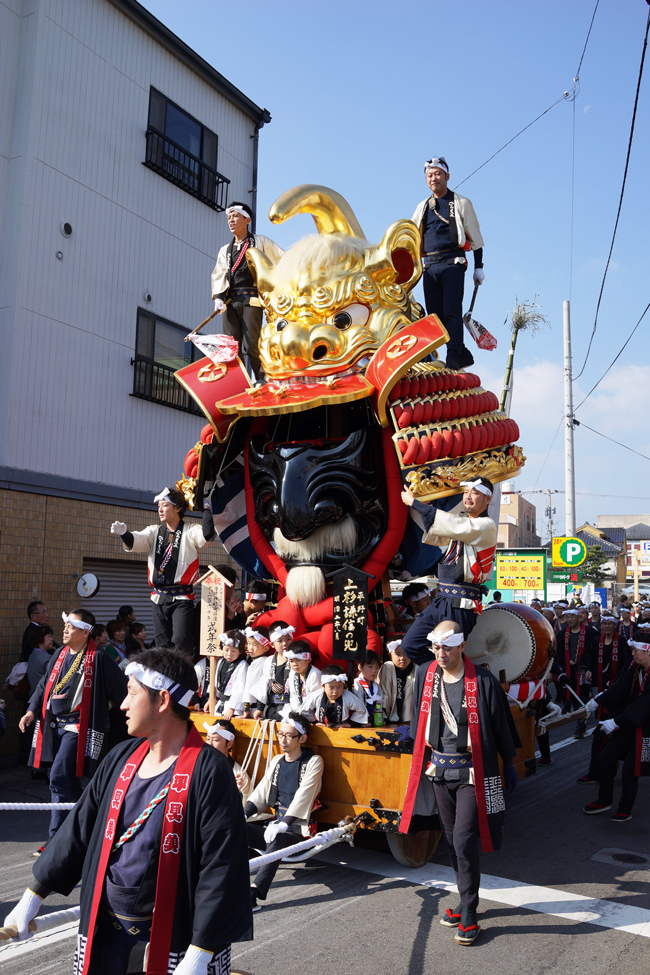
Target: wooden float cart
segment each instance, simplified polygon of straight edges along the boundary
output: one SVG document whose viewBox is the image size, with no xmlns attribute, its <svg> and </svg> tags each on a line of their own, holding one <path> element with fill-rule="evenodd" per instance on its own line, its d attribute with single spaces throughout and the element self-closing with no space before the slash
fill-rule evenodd
<svg viewBox="0 0 650 975">
<path fill-rule="evenodd" d="M 386 725 L 382 727 L 342 728 L 335 730 L 315 726 L 310 730 L 308 745 L 324 759 L 323 785 L 320 796 L 322 807 L 314 814 L 318 824 L 329 828 L 346 818 L 368 811 L 373 817 L 371 828 L 384 833 L 391 853 L 401 865 L 413 867 L 423 866 L 436 853 L 442 834 L 438 829 L 405 835 L 397 831 L 412 758 L 411 751 L 402 751 L 397 743 L 396 726 Z M 532 713 L 513 705 L 512 711 L 523 746 L 517 753 L 515 765 L 520 779 L 535 772 L 535 719 Z M 234 718 L 233 723 L 237 731 L 233 756 L 240 764 L 244 759 L 256 725 L 255 720 Z M 263 776 L 268 752 L 268 737 L 267 733 L 255 783 Z M 206 715 L 193 713 L 192 718 L 199 732 L 205 737 L 203 725 Z M 273 754 L 280 753 L 276 739 L 273 743 Z"/>
</svg>

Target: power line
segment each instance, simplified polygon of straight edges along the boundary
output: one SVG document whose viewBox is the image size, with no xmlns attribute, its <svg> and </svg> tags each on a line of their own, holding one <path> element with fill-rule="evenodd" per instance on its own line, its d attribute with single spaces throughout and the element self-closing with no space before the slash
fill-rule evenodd
<svg viewBox="0 0 650 975">
<path fill-rule="evenodd" d="M 595 430 L 584 423 L 585 422 L 580 421 L 580 426 L 618 445 L 631 452 L 632 452 L 645 459 L 650 460 L 649 456 L 640 453 L 627 445 L 622 443 Z"/>
<path fill-rule="evenodd" d="M 491 161 L 528 129 L 549 112 L 558 104 L 568 98 L 571 93 L 567 90 L 545 110 L 522 129 L 484 162 L 453 188 L 456 190 Z"/>
<path fill-rule="evenodd" d="M 600 0 L 597 0 L 593 13 L 584 46 L 576 74 L 576 77 L 579 78 L 581 68 L 587 47 L 596 14 L 599 4 Z"/>
<path fill-rule="evenodd" d="M 602 381 L 620 357 L 632 338 L 637 329 L 650 308 L 650 302 L 649 302 L 624 344 L 619 351 L 606 370 L 597 382 L 591 389 L 580 403 L 574 410 L 574 414 L 581 407 Z"/>
<path fill-rule="evenodd" d="M 608 273 L 614 246 L 620 217 L 627 177 L 639 98 L 640 89 L 643 73 L 645 57 L 647 48 L 648 34 L 650 27 L 650 13 L 649 11 L 646 27 L 638 78 L 631 125 L 622 184 L 615 224 L 606 265 L 601 284 L 597 305 L 594 324 L 588 346 L 587 352 L 580 372 L 574 377 L 574 381 L 580 378 L 585 369 L 597 328 L 598 316 L 606 279 Z"/>
</svg>

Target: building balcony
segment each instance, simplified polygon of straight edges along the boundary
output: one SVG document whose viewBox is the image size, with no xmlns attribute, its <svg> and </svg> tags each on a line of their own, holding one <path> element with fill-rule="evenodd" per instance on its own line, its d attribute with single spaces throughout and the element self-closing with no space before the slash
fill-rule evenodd
<svg viewBox="0 0 650 975">
<path fill-rule="evenodd" d="M 181 188 L 218 212 L 226 210 L 229 180 L 162 134 L 150 127 L 146 133 L 146 157 L 143 164 Z"/>
<path fill-rule="evenodd" d="M 133 396 L 161 404 L 196 415 L 202 416 L 202 412 L 193 399 L 176 380 L 174 375 L 175 369 L 164 365 L 146 357 L 137 355 L 131 362 L 134 367 Z"/>
</svg>

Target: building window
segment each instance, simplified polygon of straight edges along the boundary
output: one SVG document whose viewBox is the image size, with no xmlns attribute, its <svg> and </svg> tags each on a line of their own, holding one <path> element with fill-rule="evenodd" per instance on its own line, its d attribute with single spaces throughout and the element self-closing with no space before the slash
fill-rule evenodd
<svg viewBox="0 0 650 975">
<path fill-rule="evenodd" d="M 222 211 L 226 209 L 229 180 L 217 171 L 218 136 L 152 87 L 150 93 L 148 124 L 146 134 L 146 156 L 144 165 L 163 176 L 217 211 Z"/>
<path fill-rule="evenodd" d="M 202 416 L 200 408 L 173 376 L 175 371 L 202 357 L 192 342 L 183 341 L 189 331 L 174 323 L 138 308 L 137 321 L 135 358 L 131 361 L 134 366 L 133 396 L 145 399 Z"/>
</svg>

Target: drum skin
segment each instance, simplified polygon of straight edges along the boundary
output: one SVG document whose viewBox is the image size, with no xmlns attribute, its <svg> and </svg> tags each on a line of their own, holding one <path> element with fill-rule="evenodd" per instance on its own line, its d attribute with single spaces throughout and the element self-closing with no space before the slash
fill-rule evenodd
<svg viewBox="0 0 650 975">
<path fill-rule="evenodd" d="M 476 625 L 468 637 L 465 653 L 476 665 L 487 666 L 497 679 L 513 682 L 521 680 L 539 680 L 545 672 L 550 658 L 555 655 L 555 636 L 551 626 L 544 616 L 527 605 L 513 602 L 489 605 L 478 618 Z M 500 674 L 505 670 L 505 678 Z"/>
</svg>

